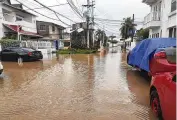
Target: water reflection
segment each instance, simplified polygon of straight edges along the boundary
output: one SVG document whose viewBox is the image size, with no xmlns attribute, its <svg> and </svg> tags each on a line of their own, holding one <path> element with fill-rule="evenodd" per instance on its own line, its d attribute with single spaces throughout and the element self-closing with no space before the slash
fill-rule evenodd
<svg viewBox="0 0 177 120">
<path fill-rule="evenodd" d="M 59 120 L 57 119 L 66 120 L 130 120 L 135 120 L 142 119 L 153 120 L 151 118 L 148 100 L 149 83 L 143 78 L 126 65 L 126 54 L 122 53 L 117 53 L 115 54 L 107 54 L 103 56 L 98 54 L 92 55 L 57 55 L 53 56 L 51 60 L 47 59 L 40 61 L 23 63 L 23 66 L 19 66 L 18 63 L 4 62 L 3 63 L 5 69 L 3 78 L 0 82 L 0 115 L 1 119 L 18 119 L 34 120 L 32 119 L 41 120 Z"/>
</svg>

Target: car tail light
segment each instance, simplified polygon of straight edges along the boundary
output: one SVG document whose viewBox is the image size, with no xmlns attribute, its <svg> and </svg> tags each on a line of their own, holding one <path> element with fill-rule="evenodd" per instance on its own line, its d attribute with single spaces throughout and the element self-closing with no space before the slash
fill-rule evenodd
<svg viewBox="0 0 177 120">
<path fill-rule="evenodd" d="M 158 59 L 162 58 L 166 58 L 166 53 L 164 52 L 159 52 L 155 54 L 154 57 Z"/>
<path fill-rule="evenodd" d="M 30 52 L 27 54 L 30 56 L 32 56 L 32 53 Z"/>
</svg>

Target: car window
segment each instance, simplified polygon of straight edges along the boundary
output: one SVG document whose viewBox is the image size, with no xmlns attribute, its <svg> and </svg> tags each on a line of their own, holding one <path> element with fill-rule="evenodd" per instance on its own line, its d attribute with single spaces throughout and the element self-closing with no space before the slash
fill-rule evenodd
<svg viewBox="0 0 177 120">
<path fill-rule="evenodd" d="M 11 52 L 11 50 L 7 49 L 5 49 L 1 52 Z"/>
<path fill-rule="evenodd" d="M 16 49 L 12 49 L 12 51 L 20 53 L 25 51 L 23 51 L 23 50 L 19 48 L 14 48 Z"/>
<path fill-rule="evenodd" d="M 169 48 L 166 48 L 165 50 L 167 57 L 168 62 L 174 64 L 176 64 L 176 48 L 171 48 L 173 47 Z"/>
<path fill-rule="evenodd" d="M 32 52 L 36 50 L 29 48 L 21 48 L 26 52 Z"/>
</svg>

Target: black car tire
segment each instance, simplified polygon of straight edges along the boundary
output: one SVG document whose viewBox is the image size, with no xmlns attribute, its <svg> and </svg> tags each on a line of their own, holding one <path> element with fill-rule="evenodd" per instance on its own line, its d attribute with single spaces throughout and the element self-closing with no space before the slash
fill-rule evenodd
<svg viewBox="0 0 177 120">
<path fill-rule="evenodd" d="M 160 118 L 159 119 L 159 120 L 163 120 L 162 112 L 160 104 L 160 102 L 158 94 L 156 90 L 153 90 L 150 95 L 150 103 L 152 111 L 154 108 L 152 107 L 154 103 L 155 100 L 157 100 L 157 106 L 156 104 L 157 108 L 157 112 L 156 117 Z M 153 110 L 153 112 L 154 112 L 154 111 Z"/>
</svg>

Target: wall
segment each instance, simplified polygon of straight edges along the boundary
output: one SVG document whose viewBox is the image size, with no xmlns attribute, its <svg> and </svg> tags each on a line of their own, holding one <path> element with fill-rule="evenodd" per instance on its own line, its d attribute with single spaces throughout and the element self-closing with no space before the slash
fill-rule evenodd
<svg viewBox="0 0 177 120">
<path fill-rule="evenodd" d="M 2 23 L 3 19 L 3 14 L 0 14 L 0 37 L 1 39 L 4 35 L 3 27 Z M 2 13 L 2 3 L 0 3 L 0 13 Z"/>
<path fill-rule="evenodd" d="M 169 29 L 171 27 L 177 26 L 176 25 L 176 12 L 175 10 L 172 14 L 171 9 L 171 0 L 158 0 L 156 3 L 151 6 L 151 12 L 153 12 L 153 10 L 154 6 L 155 6 L 161 2 L 159 1 L 163 2 L 161 4 L 161 20 L 160 27 L 158 29 L 154 27 L 151 31 L 150 29 L 150 34 L 154 34 L 154 33 L 159 31 L 159 34 L 162 29 L 162 37 L 170 37 L 168 36 L 169 34 L 168 28 Z"/>
<path fill-rule="evenodd" d="M 4 22 L 3 23 L 15 25 L 21 25 L 23 30 L 25 31 L 37 33 L 36 24 L 36 16 L 20 11 L 18 11 L 18 10 L 2 4 L 2 2 L 0 7 L 1 11 L 1 15 L 3 13 L 2 9 L 3 9 L 5 13 L 7 11 L 9 12 L 8 15 L 5 15 L 6 19 L 0 23 Z M 24 20 L 22 21 L 16 21 L 16 15 L 23 16 L 24 18 Z M 3 15 L 2 17 L 4 17 Z"/>
</svg>

